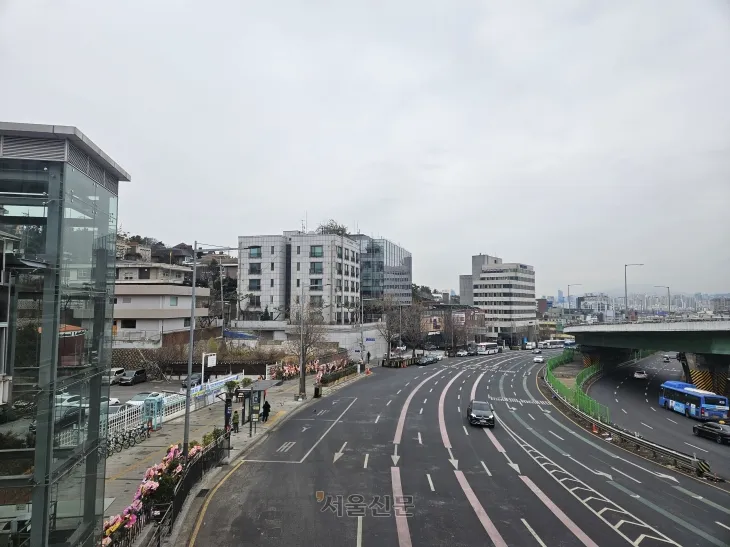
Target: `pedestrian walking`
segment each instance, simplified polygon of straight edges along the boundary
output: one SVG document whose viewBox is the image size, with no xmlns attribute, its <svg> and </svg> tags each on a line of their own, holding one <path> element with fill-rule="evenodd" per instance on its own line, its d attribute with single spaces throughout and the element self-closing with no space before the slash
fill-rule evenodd
<svg viewBox="0 0 730 547">
<path fill-rule="evenodd" d="M 237 410 L 235 410 L 232 417 L 233 431 L 234 433 L 238 433 L 239 429 L 239 414 Z"/>
<path fill-rule="evenodd" d="M 368 350 L 367 355 L 367 362 L 369 365 L 371 358 L 371 354 Z"/>
<path fill-rule="evenodd" d="M 263 422 L 267 422 L 271 407 L 268 401 L 265 401 L 264 406 L 263 404 L 262 420 Z"/>
</svg>

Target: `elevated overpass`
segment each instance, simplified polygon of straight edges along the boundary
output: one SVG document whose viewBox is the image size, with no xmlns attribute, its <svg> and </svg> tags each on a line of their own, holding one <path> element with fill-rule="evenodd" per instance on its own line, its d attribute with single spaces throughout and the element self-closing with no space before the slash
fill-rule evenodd
<svg viewBox="0 0 730 547">
<path fill-rule="evenodd" d="M 727 392 L 730 360 L 730 319 L 720 320 L 680 320 L 674 321 L 607 323 L 588 325 L 573 325 L 565 328 L 563 332 L 575 336 L 576 343 L 581 345 L 584 355 L 585 364 L 590 365 L 602 362 L 607 366 L 629 359 L 633 350 L 673 351 L 679 354 L 686 379 L 701 388 L 723 394 Z"/>
</svg>

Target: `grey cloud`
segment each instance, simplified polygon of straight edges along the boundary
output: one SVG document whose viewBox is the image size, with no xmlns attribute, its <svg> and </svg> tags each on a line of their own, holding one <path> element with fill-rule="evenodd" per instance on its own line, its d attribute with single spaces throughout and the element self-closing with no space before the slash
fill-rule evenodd
<svg viewBox="0 0 730 547">
<path fill-rule="evenodd" d="M 730 132 L 730 13 L 725 3 L 661 0 L 597 4 L 582 1 L 446 2 L 220 2 L 211 6 L 193 2 L 127 2 L 110 5 L 89 0 L 73 2 L 0 2 L 0 70 L 10 77 L 0 89 L 0 119 L 78 125 L 134 176 L 122 189 L 119 214 L 125 229 L 173 242 L 197 239 L 212 243 L 235 244 L 237 235 L 298 228 L 306 214 L 311 226 L 329 217 L 400 242 L 414 253 L 415 281 L 442 288 L 457 287 L 457 276 L 469 269 L 471 253 L 485 252 L 536 265 L 538 293 L 552 294 L 570 282 L 592 291 L 621 285 L 623 262 L 640 261 L 648 265 L 632 274 L 638 283 L 672 285 L 674 290 L 728 291 L 730 228 L 727 217 Z"/>
</svg>

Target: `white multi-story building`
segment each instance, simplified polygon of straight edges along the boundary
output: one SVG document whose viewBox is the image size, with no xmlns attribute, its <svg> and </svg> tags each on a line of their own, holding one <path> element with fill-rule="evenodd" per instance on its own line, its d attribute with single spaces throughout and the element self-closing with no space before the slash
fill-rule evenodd
<svg viewBox="0 0 730 547">
<path fill-rule="evenodd" d="M 470 286 L 472 300 L 471 304 L 484 310 L 488 337 L 494 339 L 504 339 L 513 344 L 518 343 L 523 338 L 534 339 L 537 334 L 535 287 L 535 272 L 532 266 L 519 263 L 503 263 L 501 258 L 488 255 L 474 255 L 472 259 L 472 275 L 460 276 L 460 291 L 468 295 Z"/>
<path fill-rule="evenodd" d="M 238 283 L 240 299 L 240 309 L 245 319 L 257 319 L 268 312 L 271 320 L 284 320 L 289 317 L 290 312 L 301 307 L 303 298 L 305 305 L 320 309 L 325 322 L 331 324 L 350 324 L 356 321 L 360 303 L 360 252 L 358 242 L 345 236 L 294 231 L 288 231 L 281 235 L 239 236 L 239 249 Z"/>
<path fill-rule="evenodd" d="M 191 322 L 191 310 L 192 288 L 190 284 L 192 269 L 176 265 L 148 262 L 117 261 L 116 275 L 113 325 L 114 343 L 115 347 L 160 347 L 165 334 L 188 330 Z M 210 289 L 196 286 L 196 305 L 206 305 L 210 295 Z M 208 317 L 208 307 L 196 307 L 195 318 Z"/>
</svg>

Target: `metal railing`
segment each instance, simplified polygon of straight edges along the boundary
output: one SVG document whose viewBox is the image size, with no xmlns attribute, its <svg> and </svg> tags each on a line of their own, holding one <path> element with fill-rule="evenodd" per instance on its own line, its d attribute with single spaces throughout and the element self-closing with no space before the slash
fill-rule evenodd
<svg viewBox="0 0 730 547">
<path fill-rule="evenodd" d="M 572 361 L 572 352 L 566 352 L 562 355 L 550 360 L 546 367 L 545 380 L 550 390 L 584 420 L 599 428 L 612 437 L 632 447 L 637 451 L 642 449 L 648 451 L 655 457 L 662 457 L 677 468 L 703 476 L 713 475 L 714 480 L 724 481 L 725 480 L 712 474 L 709 464 L 704 460 L 682 452 L 674 450 L 642 438 L 638 433 L 628 431 L 611 423 L 608 417 L 608 410 L 605 406 L 605 413 L 600 409 L 601 405 L 586 395 L 579 387 L 603 372 L 600 366 L 592 366 L 579 374 L 580 380 L 576 376 L 576 389 L 570 389 L 552 375 L 552 370 L 558 366 Z"/>
<path fill-rule="evenodd" d="M 601 322 L 575 321 L 568 321 L 563 323 L 564 327 L 583 326 L 597 326 L 606 325 L 629 324 L 650 324 L 673 323 L 681 323 L 686 322 L 693 323 L 730 321 L 730 316 L 726 315 L 725 316 L 701 317 L 678 317 L 666 318 L 661 316 L 641 317 L 635 320 L 630 320 L 621 318 L 605 320 Z"/>
</svg>

